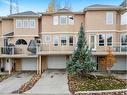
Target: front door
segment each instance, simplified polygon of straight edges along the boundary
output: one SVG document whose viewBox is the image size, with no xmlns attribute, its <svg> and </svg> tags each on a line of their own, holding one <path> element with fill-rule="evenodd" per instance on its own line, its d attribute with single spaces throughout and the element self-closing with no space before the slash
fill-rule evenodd
<svg viewBox="0 0 127 95">
<path fill-rule="evenodd" d="M 99 71 L 106 71 L 106 67 L 101 63 L 102 59 L 106 56 L 98 56 L 97 59 L 97 64 L 98 62 L 97 69 Z"/>
</svg>

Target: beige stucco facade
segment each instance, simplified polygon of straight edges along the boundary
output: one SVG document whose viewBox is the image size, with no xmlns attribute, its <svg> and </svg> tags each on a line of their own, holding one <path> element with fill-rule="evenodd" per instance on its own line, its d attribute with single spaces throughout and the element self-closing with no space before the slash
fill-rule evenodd
<svg viewBox="0 0 127 95">
<path fill-rule="evenodd" d="M 87 41 L 88 45 L 91 46 L 91 36 L 95 36 L 94 41 L 95 41 L 94 46 L 94 51 L 92 51 L 92 53 L 95 57 L 97 63 L 99 64 L 98 67 L 100 71 L 103 69 L 101 65 L 99 63 L 101 56 L 105 56 L 107 53 L 107 35 L 110 34 L 112 35 L 112 44 L 111 46 L 113 50 L 113 54 L 117 56 L 124 56 L 125 59 L 127 55 L 126 50 L 125 50 L 121 52 L 121 35 L 123 34 L 127 35 L 127 25 L 121 25 L 121 17 L 120 10 L 116 9 L 105 10 L 101 9 L 97 10 L 95 9 L 93 10 L 86 10 L 83 12 L 73 12 L 67 11 L 51 13 L 42 13 L 40 17 L 40 15 L 36 16 L 19 16 L 3 17 L 1 21 L 0 22 L 0 47 L 5 47 L 4 44 L 4 39 L 6 38 L 8 39 L 8 43 L 15 45 L 16 51 L 16 55 L 15 53 L 10 55 L 6 54 L 2 54 L 2 49 L 1 51 L 0 58 L 9 58 L 9 56 L 15 60 L 16 64 L 15 66 L 16 66 L 15 70 L 18 71 L 22 70 L 21 68 L 22 62 L 22 58 L 27 58 L 27 57 L 32 59 L 33 57 L 37 59 L 36 63 L 37 67 L 37 71 L 38 73 L 42 73 L 45 69 L 48 69 L 48 59 L 50 55 L 58 56 L 59 55 L 63 55 L 67 57 L 68 57 L 72 54 L 76 47 L 76 45 L 78 38 L 78 33 L 80 29 L 81 24 L 81 22 L 84 27 L 86 35 L 85 34 Z M 17 28 L 16 25 L 16 20 L 21 20 L 23 19 L 34 19 L 35 21 L 35 28 Z M 67 17 L 72 16 L 74 20 L 74 23 L 70 25 L 68 24 L 63 25 L 59 24 L 60 22 L 59 20 L 57 25 L 53 25 L 53 18 L 54 16 L 58 16 L 60 20 L 60 16 L 65 16 Z M 31 40 L 35 40 L 37 42 L 36 45 L 36 54 L 33 54 L 28 51 L 28 47 Z M 108 12 L 112 12 L 113 14 L 113 24 L 106 24 L 106 13 Z M 99 43 L 99 35 L 101 34 L 105 35 L 104 40 L 104 46 L 100 46 Z M 20 39 L 24 39 L 25 40 L 27 44 L 25 45 L 16 45 L 16 41 Z M 66 45 L 62 46 L 62 42 L 61 40 L 62 35 L 66 36 Z M 58 36 L 58 46 L 54 46 L 54 36 Z M 73 45 L 71 46 L 70 47 L 68 39 L 70 36 L 74 37 L 73 38 Z M 48 36 L 46 35 L 50 36 L 50 40 L 49 44 L 45 43 L 45 36 Z M 14 34 L 10 36 L 6 36 L 4 35 L 8 34 L 12 32 L 14 32 Z M 127 62 L 122 62 L 125 63 Z"/>
</svg>

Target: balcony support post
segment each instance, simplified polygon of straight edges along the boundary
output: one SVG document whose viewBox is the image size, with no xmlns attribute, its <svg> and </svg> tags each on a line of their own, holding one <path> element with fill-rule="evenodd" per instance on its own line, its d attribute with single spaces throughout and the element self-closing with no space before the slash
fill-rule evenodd
<svg viewBox="0 0 127 95">
<path fill-rule="evenodd" d="M 37 74 L 39 74 L 39 58 L 37 56 Z"/>
<path fill-rule="evenodd" d="M 8 61 L 9 59 L 8 63 L 9 61 L 8 65 L 9 63 L 9 74 L 11 74 L 12 66 L 11 59 L 9 57 Z"/>
<path fill-rule="evenodd" d="M 39 74 L 42 74 L 42 65 L 41 62 L 42 64 L 41 60 L 41 56 L 39 56 Z"/>
</svg>

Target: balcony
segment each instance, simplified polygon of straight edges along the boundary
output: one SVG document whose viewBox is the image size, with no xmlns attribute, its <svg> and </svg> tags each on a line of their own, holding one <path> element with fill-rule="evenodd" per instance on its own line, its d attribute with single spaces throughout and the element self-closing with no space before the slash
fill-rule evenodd
<svg viewBox="0 0 127 95">
<path fill-rule="evenodd" d="M 55 46 L 53 45 L 55 44 L 41 44 L 38 49 L 39 52 L 37 53 L 40 55 L 53 55 L 51 54 L 60 55 L 67 55 L 65 54 L 69 55 L 72 54 L 75 49 L 76 46 L 74 44 L 73 46 L 69 45 L 59 46 L 61 45 Z"/>
<path fill-rule="evenodd" d="M 24 46 L 23 44 L 23 46 L 9 47 L 0 47 L 0 57 L 14 57 L 18 58 L 25 57 L 37 57 L 39 55 L 71 55 L 76 48 L 76 44 L 72 45 L 68 45 L 70 44 L 62 46 L 61 45 L 60 43 L 58 46 L 54 46 L 54 44 L 39 44 L 41 45 L 37 45 L 36 49 L 35 47 L 31 47 L 30 49 L 35 49 L 36 51 L 36 53 L 32 53 L 29 51 L 28 50 L 28 46 Z M 114 55 L 127 55 L 127 46 L 121 46 L 117 45 L 115 46 L 111 46 L 112 50 Z M 100 47 L 96 47 L 96 49 L 92 49 L 92 54 L 95 55 L 106 55 L 107 53 L 107 48 L 108 50 L 107 46 L 98 46 Z"/>
<path fill-rule="evenodd" d="M 53 54 L 58 55 L 62 54 L 60 55 L 69 55 L 73 53 L 73 52 L 76 48 L 76 44 L 75 44 L 72 46 L 68 45 L 62 46 L 60 44 L 57 46 L 52 45 L 54 44 L 41 44 L 38 48 L 38 54 L 41 55 L 52 55 Z M 113 54 L 116 55 L 127 55 L 127 46 L 121 46 L 117 45 L 115 46 L 111 46 Z M 95 55 L 106 55 L 107 53 L 107 48 L 108 50 L 107 46 L 99 46 L 97 47 L 95 48 L 97 49 L 92 49 L 92 54 Z"/>
<path fill-rule="evenodd" d="M 14 58 L 29 57 L 37 57 L 36 53 L 32 53 L 27 50 L 27 47 L 29 46 L 17 46 L 15 47 L 0 47 L 0 57 L 5 58 L 10 57 L 8 58 L 13 57 L 11 58 L 15 57 Z M 32 47 L 31 49 L 33 49 Z"/>
</svg>

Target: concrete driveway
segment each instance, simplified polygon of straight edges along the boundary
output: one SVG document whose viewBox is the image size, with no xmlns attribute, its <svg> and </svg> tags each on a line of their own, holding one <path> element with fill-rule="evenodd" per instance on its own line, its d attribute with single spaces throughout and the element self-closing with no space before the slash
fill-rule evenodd
<svg viewBox="0 0 127 95">
<path fill-rule="evenodd" d="M 48 70 L 44 72 L 41 79 L 38 81 L 32 89 L 24 93 L 28 94 L 32 94 L 31 93 L 35 95 L 35 94 L 48 95 L 70 95 L 69 89 L 68 86 L 68 82 L 67 73 L 66 71 L 56 70 Z"/>
<path fill-rule="evenodd" d="M 0 95 L 3 94 L 11 93 L 12 92 L 19 89 L 22 85 L 32 78 L 33 74 L 33 72 L 25 73 L 26 72 L 22 73 L 19 73 L 10 77 L 7 79 L 1 82 L 0 83 Z"/>
</svg>

